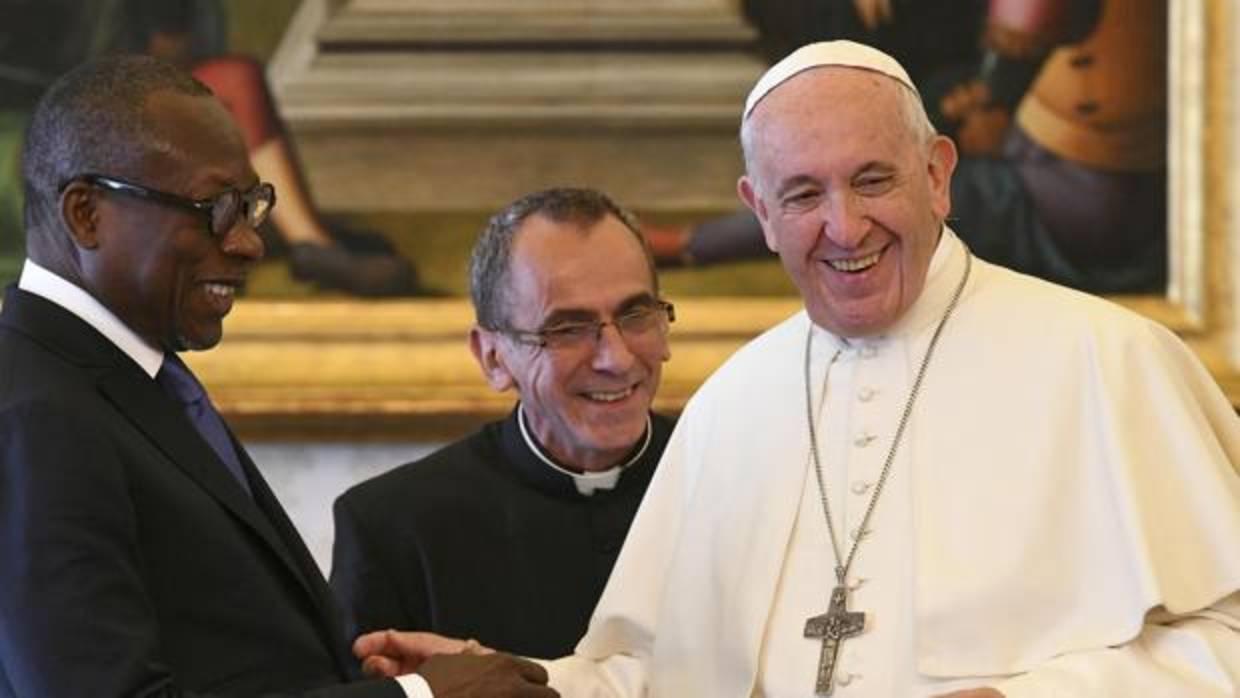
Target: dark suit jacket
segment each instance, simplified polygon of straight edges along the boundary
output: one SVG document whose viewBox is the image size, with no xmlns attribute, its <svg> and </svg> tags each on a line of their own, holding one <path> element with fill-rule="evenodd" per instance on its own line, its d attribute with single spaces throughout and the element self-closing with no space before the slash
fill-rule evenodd
<svg viewBox="0 0 1240 698">
<path fill-rule="evenodd" d="M 357 675 L 327 587 L 299 536 L 249 458 L 239 449 L 255 498 L 248 498 L 171 398 L 124 353 L 76 316 L 37 296 L 11 288 L 0 314 L 0 697 L 49 698 L 144 696 L 305 694 L 319 696 L 404 696 L 393 681 L 369 681 L 343 685 Z"/>
</svg>

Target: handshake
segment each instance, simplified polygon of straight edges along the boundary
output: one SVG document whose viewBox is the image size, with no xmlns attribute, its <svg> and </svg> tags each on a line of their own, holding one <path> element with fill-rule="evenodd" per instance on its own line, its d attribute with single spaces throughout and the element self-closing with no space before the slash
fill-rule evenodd
<svg viewBox="0 0 1240 698">
<path fill-rule="evenodd" d="M 363 672 L 372 677 L 393 677 L 416 672 L 428 683 L 435 698 L 467 698 L 481 696 L 499 698 L 553 698 L 560 695 L 547 685 L 548 675 L 543 667 L 534 662 L 485 647 L 474 640 L 460 640 L 424 632 L 406 632 L 386 630 L 361 635 L 354 643 L 353 652 L 362 662 Z"/>
</svg>

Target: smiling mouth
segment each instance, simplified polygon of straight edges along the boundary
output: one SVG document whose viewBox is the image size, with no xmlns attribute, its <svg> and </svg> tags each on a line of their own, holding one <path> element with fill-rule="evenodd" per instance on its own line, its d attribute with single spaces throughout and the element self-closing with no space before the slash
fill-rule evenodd
<svg viewBox="0 0 1240 698">
<path fill-rule="evenodd" d="M 826 263 L 833 269 L 840 272 L 851 273 L 857 273 L 862 272 L 876 265 L 886 248 L 883 248 L 871 254 L 861 257 L 846 259 L 837 259 L 827 260 Z"/>
<path fill-rule="evenodd" d="M 207 293 L 212 296 L 224 300 L 232 300 L 235 296 L 238 286 L 230 284 L 212 282 L 204 284 L 204 288 Z"/>
<path fill-rule="evenodd" d="M 217 315 L 221 317 L 228 315 L 233 307 L 236 295 L 243 286 L 242 280 L 224 279 L 222 280 L 206 281 L 201 283 L 200 287 L 203 297 L 211 310 Z"/>
<path fill-rule="evenodd" d="M 630 386 L 622 390 L 616 391 L 600 391 L 586 392 L 584 396 L 593 401 L 607 403 L 618 402 L 632 395 L 635 391 L 635 386 Z"/>
</svg>

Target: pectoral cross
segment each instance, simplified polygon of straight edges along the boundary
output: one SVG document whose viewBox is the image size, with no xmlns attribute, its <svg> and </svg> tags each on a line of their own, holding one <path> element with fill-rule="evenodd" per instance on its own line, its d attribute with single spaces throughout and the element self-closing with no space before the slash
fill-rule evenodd
<svg viewBox="0 0 1240 698">
<path fill-rule="evenodd" d="M 846 639 L 860 634 L 864 628 L 865 616 L 864 612 L 850 612 L 846 610 L 847 590 L 841 583 L 835 587 L 832 594 L 828 613 L 807 619 L 804 631 L 805 638 L 821 638 L 823 642 L 820 658 L 815 694 L 820 695 L 830 695 L 832 691 L 832 680 L 841 642 Z"/>
</svg>

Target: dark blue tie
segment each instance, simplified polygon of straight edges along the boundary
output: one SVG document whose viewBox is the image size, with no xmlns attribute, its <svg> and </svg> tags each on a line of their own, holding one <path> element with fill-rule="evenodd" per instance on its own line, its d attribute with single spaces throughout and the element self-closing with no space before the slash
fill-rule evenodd
<svg viewBox="0 0 1240 698">
<path fill-rule="evenodd" d="M 252 494 L 237 453 L 222 418 L 211 403 L 203 387 L 184 363 L 174 354 L 166 354 L 164 361 L 155 379 L 167 393 L 183 405 L 186 414 L 199 433 L 215 452 L 247 494 Z"/>
</svg>

